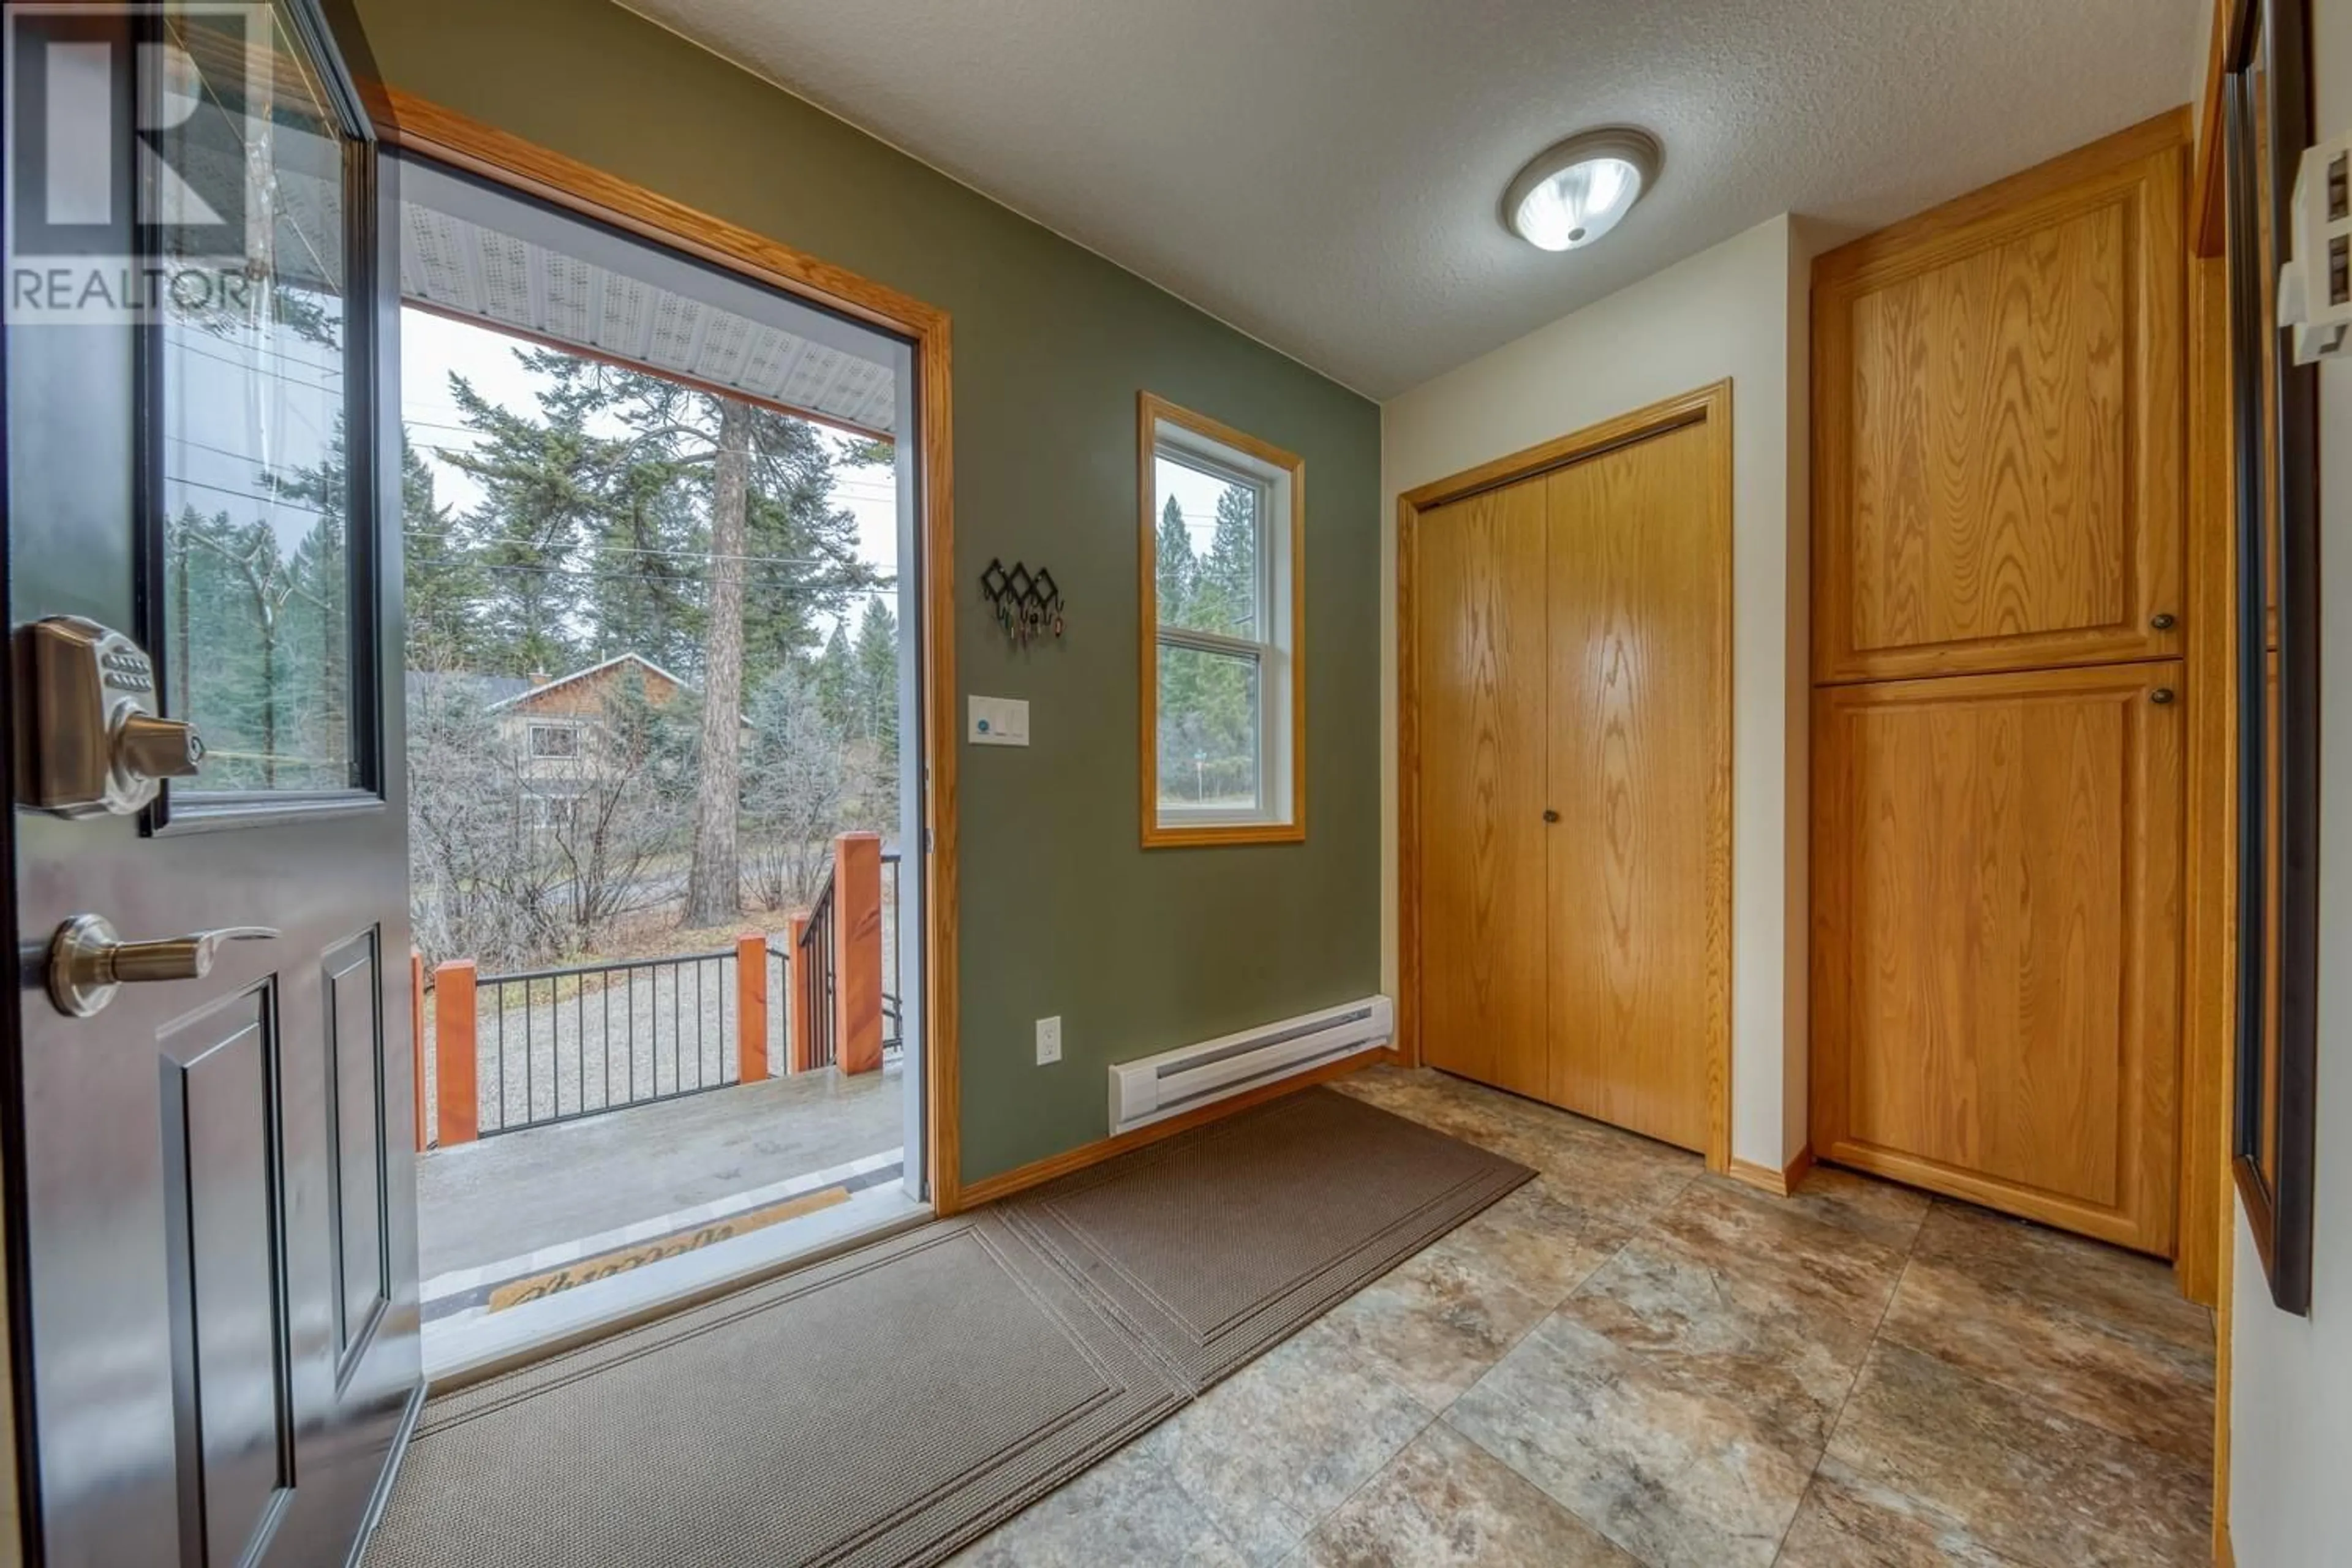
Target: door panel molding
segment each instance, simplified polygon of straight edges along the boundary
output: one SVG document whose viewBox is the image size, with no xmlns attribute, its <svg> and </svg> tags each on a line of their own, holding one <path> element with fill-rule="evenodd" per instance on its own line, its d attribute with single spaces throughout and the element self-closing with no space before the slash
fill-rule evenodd
<svg viewBox="0 0 2352 1568">
<path fill-rule="evenodd" d="M 329 950 L 320 963 L 324 1021 L 322 1066 L 327 1088 L 325 1126 L 330 1197 L 325 1208 L 333 1267 L 337 1386 L 347 1384 L 393 1304 L 394 1284 L 389 1221 L 391 1164 L 384 1089 L 389 1074 L 383 1023 L 383 966 L 379 961 L 380 928 L 372 928 Z"/>
<path fill-rule="evenodd" d="M 1428 804 L 1423 771 L 1427 743 L 1420 658 L 1433 586 L 1424 557 L 1423 525 L 1437 510 L 1634 443 L 1692 426 L 1704 427 L 1709 486 L 1708 552 L 1716 603 L 1732 604 L 1732 385 L 1726 380 L 1670 398 L 1404 492 L 1398 498 L 1395 676 L 1397 683 L 1399 812 L 1397 829 L 1399 932 L 1398 1047 L 1401 1059 L 1412 1066 L 1428 1061 L 1428 941 L 1423 907 L 1428 875 L 1422 816 Z M 1706 923 L 1719 960 L 1703 983 L 1706 1047 L 1705 1153 L 1709 1170 L 1728 1171 L 1731 1142 L 1730 889 L 1733 847 L 1730 806 L 1732 715 L 1730 706 L 1731 616 L 1726 613 L 1715 629 L 1717 686 L 1706 704 L 1716 765 L 1708 792 L 1707 863 L 1713 906 L 1692 916 Z"/>
<path fill-rule="evenodd" d="M 285 1153 L 278 1109 L 281 1043 L 274 977 L 172 1026 L 158 1042 L 173 1396 L 178 1451 L 182 1560 L 193 1567 L 260 1561 L 293 1495 L 295 1403 L 287 1263 L 283 1247 Z"/>
</svg>

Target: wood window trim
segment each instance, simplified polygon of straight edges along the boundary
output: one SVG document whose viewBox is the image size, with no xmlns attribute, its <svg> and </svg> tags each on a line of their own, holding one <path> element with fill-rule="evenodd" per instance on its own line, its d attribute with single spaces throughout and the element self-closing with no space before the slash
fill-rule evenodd
<svg viewBox="0 0 2352 1568">
<path fill-rule="evenodd" d="M 370 84 L 369 100 L 384 142 L 629 233 L 906 338 L 913 344 L 918 372 L 918 430 L 923 563 L 922 658 L 926 822 L 930 835 L 925 913 L 923 1051 L 928 1172 L 934 1212 L 942 1217 L 966 1208 L 961 1174 L 958 1001 L 958 804 L 954 650 L 951 323 L 948 312 L 831 263 L 394 87 Z"/>
<path fill-rule="evenodd" d="M 1307 837 L 1305 563 L 1306 486 L 1303 458 L 1275 445 L 1143 390 L 1138 396 L 1139 621 L 1139 781 L 1141 847 L 1147 849 L 1302 843 Z M 1158 722 L 1157 504 L 1156 464 L 1160 427 L 1164 422 L 1286 472 L 1288 493 L 1288 704 L 1290 811 L 1286 821 L 1167 826 L 1159 821 L 1157 726 Z"/>
<path fill-rule="evenodd" d="M 1420 931 L 1423 858 L 1419 824 L 1419 683 L 1414 650 L 1419 646 L 1413 563 L 1422 514 L 1483 490 L 1490 489 L 1696 423 L 1706 426 L 1715 470 L 1716 516 L 1710 521 L 1724 603 L 1735 608 L 1718 631 L 1718 666 L 1724 674 L 1716 705 L 1719 755 L 1715 829 L 1709 842 L 1717 847 L 1716 884 L 1722 889 L 1719 913 L 1728 928 L 1734 857 L 1730 770 L 1734 732 L 1731 703 L 1732 622 L 1737 617 L 1732 582 L 1733 487 L 1732 383 L 1727 378 L 1414 489 L 1398 496 L 1396 533 L 1396 638 L 1391 651 L 1397 690 L 1397 835 L 1398 985 L 1395 998 L 1398 1060 L 1404 1066 L 1419 1067 L 1423 981 Z M 1723 1174 L 1732 1172 L 1731 964 L 1711 978 L 1707 1042 L 1707 1170 Z"/>
</svg>

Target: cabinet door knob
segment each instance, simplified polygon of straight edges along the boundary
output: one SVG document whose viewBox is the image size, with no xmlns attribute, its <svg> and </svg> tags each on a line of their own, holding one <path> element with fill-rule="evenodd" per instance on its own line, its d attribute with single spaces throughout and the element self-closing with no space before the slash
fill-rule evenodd
<svg viewBox="0 0 2352 1568">
<path fill-rule="evenodd" d="M 2159 706 L 2169 705 L 2176 700 L 2176 693 L 2173 689 L 2167 687 L 2159 687 L 2150 692 L 2150 702 Z"/>
<path fill-rule="evenodd" d="M 1549 824 L 1559 822 L 1559 813 L 1553 809 L 1545 809 L 1542 814 L 1542 820 Z"/>
<path fill-rule="evenodd" d="M 2160 632 L 2171 630 L 2177 624 L 2176 616 L 2170 613 L 2158 613 L 2152 616 L 2149 624 L 2152 629 Z"/>
</svg>

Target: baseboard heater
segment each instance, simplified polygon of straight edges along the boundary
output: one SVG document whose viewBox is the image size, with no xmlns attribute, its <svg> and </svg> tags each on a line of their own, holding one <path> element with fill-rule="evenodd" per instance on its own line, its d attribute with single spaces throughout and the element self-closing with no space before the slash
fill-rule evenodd
<svg viewBox="0 0 2352 1568">
<path fill-rule="evenodd" d="M 1378 995 L 1110 1068 L 1110 1118 L 1115 1132 L 1143 1126 L 1346 1058 L 1385 1047 L 1393 1037 L 1393 1005 L 1386 995 Z"/>
</svg>

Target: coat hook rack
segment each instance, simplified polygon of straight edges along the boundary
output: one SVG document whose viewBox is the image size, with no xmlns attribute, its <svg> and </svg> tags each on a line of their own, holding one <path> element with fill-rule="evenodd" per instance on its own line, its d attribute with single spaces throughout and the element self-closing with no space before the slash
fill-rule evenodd
<svg viewBox="0 0 2352 1568">
<path fill-rule="evenodd" d="M 1012 644 L 1022 648 L 1049 633 L 1058 640 L 1065 632 L 1065 600 L 1050 571 L 1041 567 L 1033 573 L 1019 560 L 1007 569 L 999 558 L 992 558 L 979 578 L 982 591 Z"/>
</svg>

